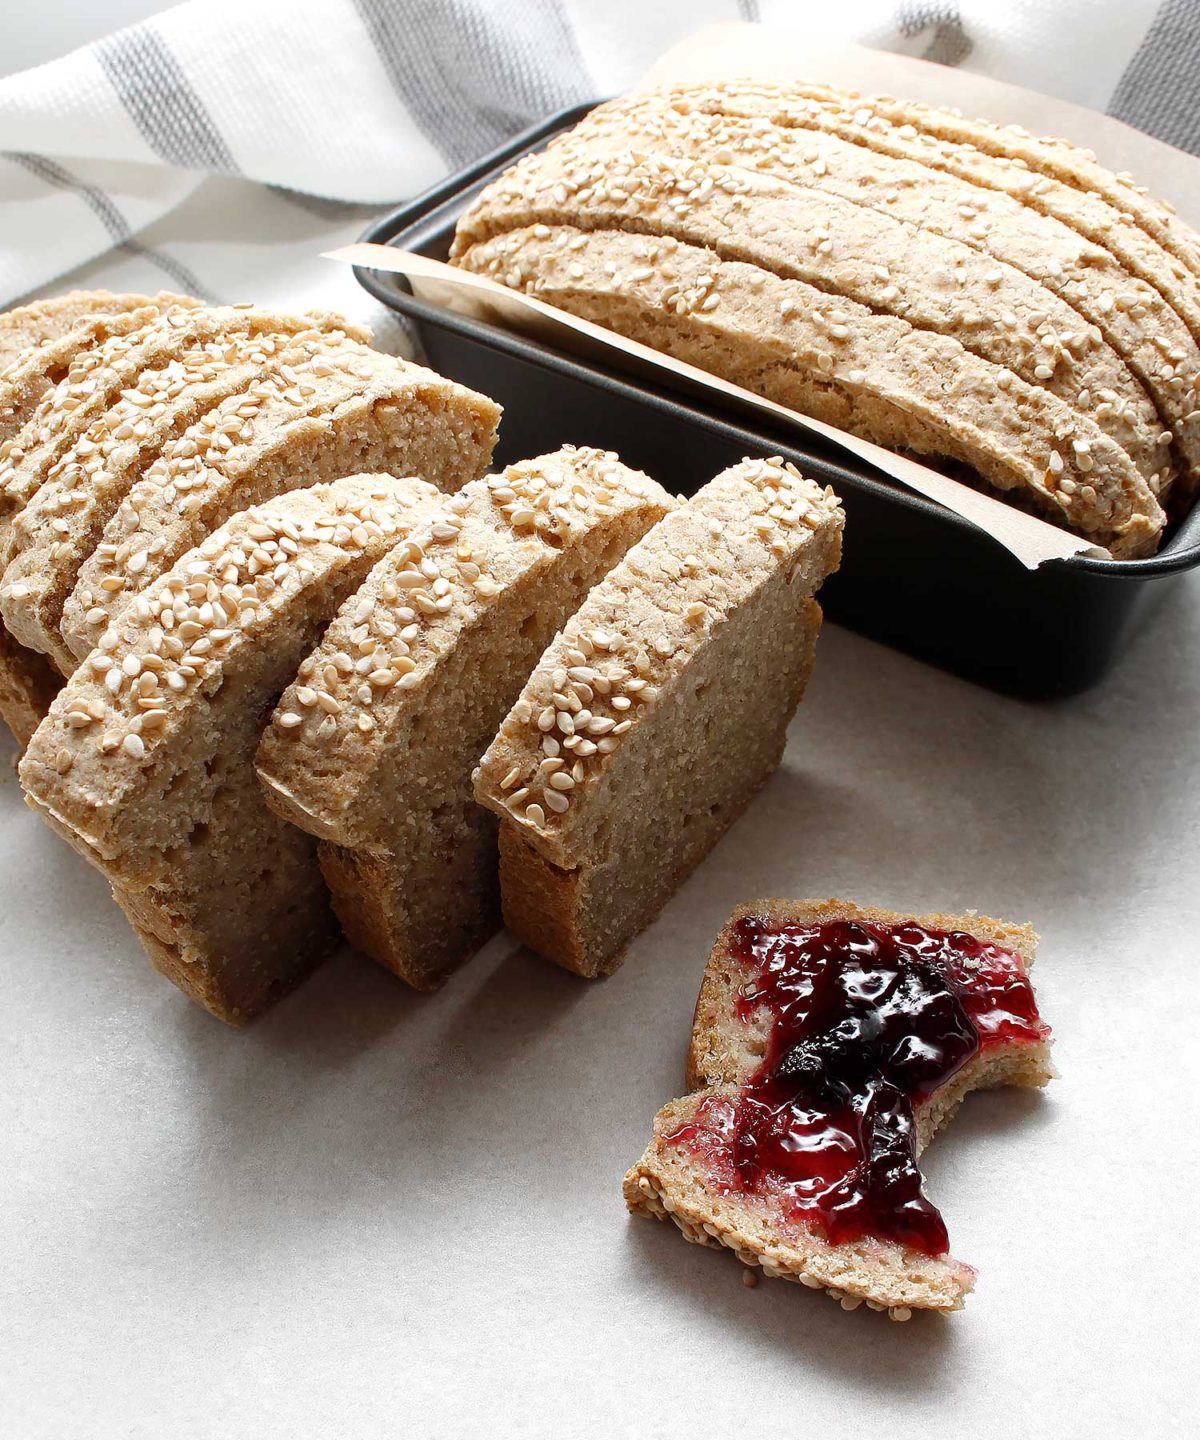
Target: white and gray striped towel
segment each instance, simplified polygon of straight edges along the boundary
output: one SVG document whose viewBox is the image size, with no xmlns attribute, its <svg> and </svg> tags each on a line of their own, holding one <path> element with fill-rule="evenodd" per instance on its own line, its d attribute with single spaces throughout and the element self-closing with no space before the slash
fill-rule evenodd
<svg viewBox="0 0 1200 1440">
<path fill-rule="evenodd" d="M 261 303 L 327 304 L 379 320 L 346 271 L 318 259 L 320 250 L 354 239 L 371 214 L 390 208 L 554 109 L 628 87 L 664 49 L 701 25 L 726 18 L 797 21 L 795 0 L 401 0 L 196 0 L 36 69 L 0 80 L 0 307 L 44 290 L 80 284 L 144 289 L 170 285 L 213 300 L 253 297 Z M 1177 146 L 1199 153 L 1200 0 L 962 0 L 958 4 L 857 0 L 851 5 L 802 7 L 815 38 L 852 40 L 964 67 L 1106 111 Z"/>
</svg>

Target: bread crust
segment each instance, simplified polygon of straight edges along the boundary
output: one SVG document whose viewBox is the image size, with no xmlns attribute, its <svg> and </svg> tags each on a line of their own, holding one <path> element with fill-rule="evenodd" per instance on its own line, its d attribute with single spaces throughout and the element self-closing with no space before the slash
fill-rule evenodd
<svg viewBox="0 0 1200 1440">
<path fill-rule="evenodd" d="M 973 1269 L 948 1255 L 932 1257 L 893 1241 L 870 1238 L 832 1245 L 815 1228 L 782 1220 L 763 1196 L 718 1193 L 668 1138 L 705 1097 L 735 1092 L 758 1067 L 769 1024 L 764 1016 L 738 1020 L 733 1002 L 740 979 L 731 945 L 732 929 L 743 916 L 758 914 L 780 923 L 818 924 L 839 918 L 892 925 L 910 919 L 932 929 L 962 931 L 1016 954 L 1028 970 L 1034 960 L 1037 938 L 1031 927 L 977 915 L 933 914 L 915 917 L 837 899 L 798 901 L 771 899 L 738 906 L 714 943 L 698 998 L 688 1059 L 688 1082 L 694 1093 L 663 1108 L 655 1119 L 653 1138 L 641 1159 L 625 1176 L 623 1190 L 630 1213 L 672 1220 L 691 1242 L 733 1249 L 744 1264 L 825 1292 L 851 1310 L 862 1303 L 905 1320 L 916 1308 L 944 1312 L 960 1309 L 975 1280 Z M 918 1155 L 971 1090 L 1006 1085 L 1042 1086 L 1053 1076 L 1048 1042 L 1000 1045 L 980 1054 L 916 1109 Z"/>
</svg>

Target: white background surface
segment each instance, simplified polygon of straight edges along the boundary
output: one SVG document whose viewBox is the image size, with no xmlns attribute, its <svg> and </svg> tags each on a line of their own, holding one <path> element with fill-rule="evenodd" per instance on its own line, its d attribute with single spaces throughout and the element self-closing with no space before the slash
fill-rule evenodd
<svg viewBox="0 0 1200 1440">
<path fill-rule="evenodd" d="M 1197 981 L 1200 586 L 1188 581 L 1167 597 L 1110 683 L 1066 705 L 1038 706 L 1004 699 L 830 627 L 781 771 L 610 981 L 588 985 L 498 941 L 435 998 L 416 997 L 371 963 L 346 953 L 249 1032 L 227 1031 L 151 971 L 98 877 L 24 809 L 11 775 L 0 790 L 0 988 L 7 1025 L 0 1053 L 2 1269 L 0 1434 L 19 1440 L 125 1437 L 624 1436 L 1166 1436 L 1195 1434 L 1197 1121 L 1194 998 Z M 619 1179 L 644 1146 L 654 1109 L 679 1091 L 690 1016 L 707 948 L 732 904 L 763 893 L 843 896 L 910 909 L 974 907 L 1035 922 L 1044 937 L 1036 979 L 1062 1076 L 1044 1093 L 974 1096 L 926 1158 L 931 1194 L 947 1215 L 954 1251 L 982 1271 L 965 1313 L 896 1325 L 779 1281 L 745 1289 L 733 1257 L 687 1246 L 672 1228 L 624 1215 Z"/>
</svg>

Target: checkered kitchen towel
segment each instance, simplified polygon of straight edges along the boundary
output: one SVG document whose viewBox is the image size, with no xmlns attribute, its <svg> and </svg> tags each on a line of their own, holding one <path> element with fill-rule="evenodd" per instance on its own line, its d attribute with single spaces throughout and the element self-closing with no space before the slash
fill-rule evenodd
<svg viewBox="0 0 1200 1440">
<path fill-rule="evenodd" d="M 321 250 L 356 238 L 369 217 L 414 194 L 550 111 L 627 87 L 669 46 L 706 23 L 730 18 L 797 21 L 796 0 L 195 0 L 42 67 L 0 80 L 0 307 L 43 290 L 79 284 L 135 289 L 178 288 L 209 299 L 329 305 L 378 320 L 346 271 L 318 259 Z M 963 0 L 956 4 L 857 0 L 843 5 L 802 5 L 814 38 L 851 40 L 971 69 L 1098 108 L 1186 149 L 1200 153 L 1200 0 Z"/>
</svg>

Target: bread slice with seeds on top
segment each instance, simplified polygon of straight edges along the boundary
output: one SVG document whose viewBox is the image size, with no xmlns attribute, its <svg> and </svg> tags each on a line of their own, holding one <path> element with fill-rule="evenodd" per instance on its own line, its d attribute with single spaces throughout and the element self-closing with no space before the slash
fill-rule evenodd
<svg viewBox="0 0 1200 1440">
<path fill-rule="evenodd" d="M 194 999 L 226 1022 L 243 1024 L 302 979 L 339 940 L 311 836 L 283 821 L 267 807 L 254 773 L 254 754 L 270 710 L 345 599 L 390 548 L 444 505 L 442 494 L 423 480 L 356 476 L 285 494 L 232 518 L 144 593 L 144 601 L 69 680 L 31 741 L 19 770 L 30 804 L 104 873 L 156 966 Z"/>
<path fill-rule="evenodd" d="M 356 473 L 418 475 L 448 492 L 483 474 L 492 456 L 500 410 L 492 401 L 422 367 L 363 347 L 314 344 L 295 348 L 242 392 L 223 401 L 167 446 L 132 487 L 107 524 L 95 551 L 81 565 L 75 587 L 64 606 L 60 629 L 67 646 L 77 660 L 85 657 L 140 593 L 230 515 L 293 488 Z"/>
<path fill-rule="evenodd" d="M 417 988 L 430 990 L 500 926 L 496 818 L 473 803 L 472 771 L 547 644 L 592 587 L 674 503 L 658 484 L 604 452 L 567 447 L 467 485 L 428 526 L 391 551 L 342 610 L 277 707 L 259 751 L 258 768 L 271 807 L 321 840 L 320 861 L 347 938 Z"/>
<path fill-rule="evenodd" d="M 803 281 L 783 279 L 755 265 L 720 259 L 712 250 L 666 237 L 651 238 L 614 231 L 540 226 L 504 232 L 465 250 L 457 263 L 809 415 L 888 447 L 962 465 L 986 483 L 1122 558 L 1153 552 L 1166 522 L 1162 507 L 1124 449 L 1066 401 L 965 350 L 952 336 L 915 329 L 899 317 L 875 313 L 853 300 L 831 297 Z"/>
<path fill-rule="evenodd" d="M 779 460 L 747 460 L 721 474 L 659 523 L 596 588 L 547 649 L 474 775 L 476 799 L 500 816 L 501 887 L 505 922 L 519 940 L 564 967 L 591 978 L 608 973 L 620 963 L 630 940 L 644 928 L 768 778 L 782 755 L 788 725 L 808 680 L 821 613 L 812 595 L 839 562 L 843 516 L 837 500 Z"/>
<path fill-rule="evenodd" d="M 1049 1029 L 1040 1018 L 1028 979 L 1037 941 L 1031 928 L 975 915 L 910 917 L 837 900 L 793 902 L 766 900 L 737 908 L 713 947 L 697 1002 L 686 1078 L 694 1093 L 667 1105 L 656 1115 L 650 1146 L 624 1179 L 624 1194 L 631 1212 L 673 1221 L 689 1241 L 733 1250 L 744 1264 L 827 1293 L 851 1310 L 863 1303 L 903 1321 L 915 1309 L 956 1311 L 974 1285 L 974 1271 L 950 1255 L 943 1222 L 923 1193 L 917 1157 L 970 1091 L 1009 1085 L 1042 1087 L 1052 1076 Z"/>
<path fill-rule="evenodd" d="M 187 297 L 164 292 L 154 297 L 136 294 L 112 295 L 103 309 L 89 309 L 64 333 L 54 329 L 14 357 L 7 369 L 0 369 L 0 455 L 5 444 L 22 429 L 42 397 L 60 383 L 74 369 L 81 354 L 101 345 L 110 338 L 134 333 L 172 307 L 193 308 L 200 303 Z"/>
<path fill-rule="evenodd" d="M 97 312 L 111 313 L 127 307 L 125 302 L 151 303 L 143 297 L 122 295 L 102 290 L 72 291 L 62 295 L 38 301 L 0 313 L 0 372 L 4 371 L 26 351 L 68 333 L 81 322 Z"/>
<path fill-rule="evenodd" d="M 46 654 L 64 674 L 70 674 L 76 662 L 60 631 L 63 607 L 76 582 L 80 566 L 98 545 L 105 525 L 143 471 L 169 443 L 228 396 L 243 394 L 263 375 L 295 355 L 299 363 L 310 351 L 293 348 L 309 341 L 314 348 L 334 348 L 351 343 L 339 328 L 327 334 L 313 329 L 308 317 L 258 312 L 257 325 L 250 320 L 254 312 L 238 312 L 246 328 L 228 331 L 220 340 L 216 359 L 201 345 L 193 357 L 145 372 L 87 431 L 48 473 L 11 527 L 8 561 L 0 587 L 0 609 L 11 633 L 23 645 Z"/>
</svg>

